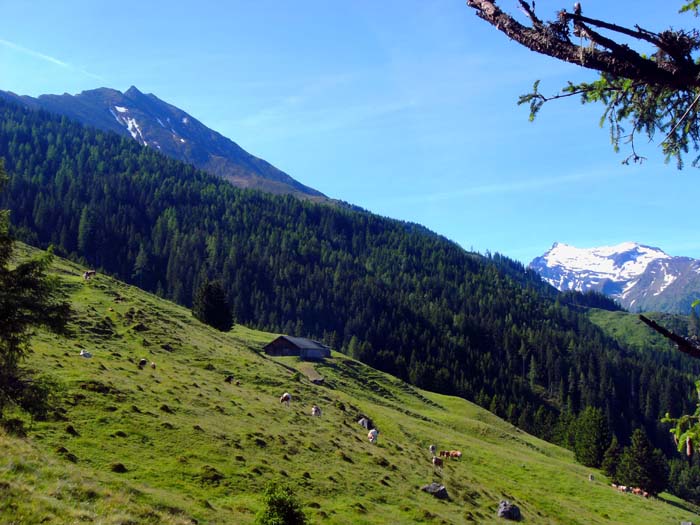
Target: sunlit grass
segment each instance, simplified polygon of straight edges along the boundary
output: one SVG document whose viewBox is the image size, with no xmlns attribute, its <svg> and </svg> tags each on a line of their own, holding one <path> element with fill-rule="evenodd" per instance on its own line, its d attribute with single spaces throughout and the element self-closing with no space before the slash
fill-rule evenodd
<svg viewBox="0 0 700 525">
<path fill-rule="evenodd" d="M 526 523 L 596 524 L 671 523 L 698 518 L 685 503 L 648 500 L 614 491 L 600 473 L 588 482 L 590 470 L 576 464 L 571 453 L 526 434 L 465 400 L 421 391 L 337 353 L 328 361 L 311 365 L 294 358 L 267 358 L 260 349 L 276 336 L 238 326 L 225 335 L 197 322 L 187 310 L 102 275 L 85 283 L 80 267 L 57 259 L 56 270 L 71 298 L 76 312 L 73 338 L 63 339 L 39 333 L 27 366 L 55 380 L 62 414 L 47 421 L 26 422 L 28 437 L 22 440 L 0 433 L 0 523 L 193 523 L 252 523 L 261 503 L 261 491 L 270 480 L 290 484 L 313 523 L 503 523 L 496 515 L 499 499 L 509 499 L 520 506 Z M 441 449 L 462 450 L 462 460 L 448 460 L 442 472 L 432 469 L 428 447 L 433 442 Z M 372 418 L 380 432 L 378 444 L 371 445 L 357 420 L 362 413 Z M 440 502 L 419 489 L 434 480 L 445 485 L 452 499 Z M 284 390 L 294 395 L 290 408 L 277 400 Z M 324 415 L 316 419 L 309 414 L 313 403 L 321 407 Z M 141 357 L 155 363 L 155 369 L 136 366 Z M 321 375 L 325 384 L 315 386 L 307 377 Z M 79 357 L 81 348 L 93 353 L 91 360 Z M 230 374 L 236 381 L 223 381 Z"/>
</svg>

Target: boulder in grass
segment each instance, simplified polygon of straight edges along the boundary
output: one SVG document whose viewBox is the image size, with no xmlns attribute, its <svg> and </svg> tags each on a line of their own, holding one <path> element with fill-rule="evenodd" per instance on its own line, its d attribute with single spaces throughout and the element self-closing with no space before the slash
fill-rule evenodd
<svg viewBox="0 0 700 525">
<path fill-rule="evenodd" d="M 504 518 L 510 520 L 516 521 L 520 521 L 521 517 L 520 509 L 517 505 L 513 504 L 506 500 L 501 500 L 499 503 L 498 513 L 498 517 Z"/>
<path fill-rule="evenodd" d="M 421 490 L 430 494 L 439 499 L 449 499 L 448 492 L 444 486 L 435 482 L 433 482 L 421 488 Z"/>
</svg>

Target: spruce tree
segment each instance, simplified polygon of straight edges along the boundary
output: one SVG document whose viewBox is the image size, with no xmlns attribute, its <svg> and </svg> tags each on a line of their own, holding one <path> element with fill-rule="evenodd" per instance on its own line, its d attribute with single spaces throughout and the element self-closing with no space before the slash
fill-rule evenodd
<svg viewBox="0 0 700 525">
<path fill-rule="evenodd" d="M 617 470 L 622 451 L 616 436 L 614 434 L 611 441 L 604 454 L 601 466 L 602 469 L 612 482 L 618 482 Z"/>
<path fill-rule="evenodd" d="M 631 444 L 624 449 L 616 472 L 620 482 L 629 486 L 639 487 L 653 494 L 657 494 L 665 489 L 668 483 L 668 465 L 660 450 L 654 450 L 645 432 L 641 429 L 637 429 L 632 433 Z"/>
<path fill-rule="evenodd" d="M 605 417 L 600 409 L 592 407 L 587 407 L 580 415 L 577 419 L 574 434 L 574 452 L 577 461 L 587 466 L 594 467 L 599 467 L 603 460 L 605 449 L 609 439 L 609 430 Z"/>
<path fill-rule="evenodd" d="M 199 320 L 221 331 L 229 331 L 233 325 L 232 309 L 226 297 L 225 291 L 221 281 L 204 281 L 198 289 L 195 295 L 192 310 L 193 315 Z"/>
<path fill-rule="evenodd" d="M 52 259 L 51 251 L 41 257 L 14 265 L 12 259 L 14 242 L 9 232 L 9 210 L 0 210 L 0 417 L 8 404 L 31 398 L 27 391 L 33 387 L 26 371 L 21 369 L 21 363 L 28 351 L 33 327 L 41 326 L 58 333 L 65 332 L 70 313 L 70 308 L 67 302 L 63 301 L 56 280 L 46 275 L 47 271 Z M 7 178 L 4 168 L 4 162 L 0 158 L 0 189 L 6 184 Z"/>
</svg>

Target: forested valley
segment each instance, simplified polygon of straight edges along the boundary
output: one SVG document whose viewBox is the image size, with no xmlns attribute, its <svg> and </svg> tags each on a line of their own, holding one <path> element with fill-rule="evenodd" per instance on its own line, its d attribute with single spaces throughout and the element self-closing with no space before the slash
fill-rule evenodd
<svg viewBox="0 0 700 525">
<path fill-rule="evenodd" d="M 521 264 L 499 255 L 469 253 L 454 243 L 418 225 L 388 219 L 359 210 L 322 205 L 240 189 L 125 138 L 87 128 L 66 119 L 0 102 L 0 152 L 11 180 L 1 197 L 0 207 L 9 208 L 16 237 L 39 247 L 55 246 L 56 252 L 184 305 L 191 305 L 194 291 L 206 280 L 221 280 L 233 309 L 235 322 L 262 329 L 318 339 L 373 366 L 427 389 L 469 398 L 535 435 L 572 448 L 576 423 L 586 407 L 599 407 L 609 429 L 625 445 L 636 428 L 643 428 L 655 446 L 670 454 L 675 448 L 661 417 L 667 412 L 676 416 L 693 410 L 693 379 L 700 374 L 700 363 L 671 353 L 638 353 L 622 347 L 590 322 L 582 312 L 589 306 L 615 308 L 607 300 L 569 293 L 560 295 Z"/>
</svg>

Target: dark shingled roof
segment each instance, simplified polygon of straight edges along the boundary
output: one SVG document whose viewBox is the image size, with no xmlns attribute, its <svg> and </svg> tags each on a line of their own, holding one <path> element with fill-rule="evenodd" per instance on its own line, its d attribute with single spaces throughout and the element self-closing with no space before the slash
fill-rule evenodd
<svg viewBox="0 0 700 525">
<path fill-rule="evenodd" d="M 304 338 L 299 337 L 295 337 L 284 335 L 280 337 L 285 339 L 293 344 L 299 348 L 308 349 L 328 349 L 328 347 L 319 342 Z"/>
</svg>

